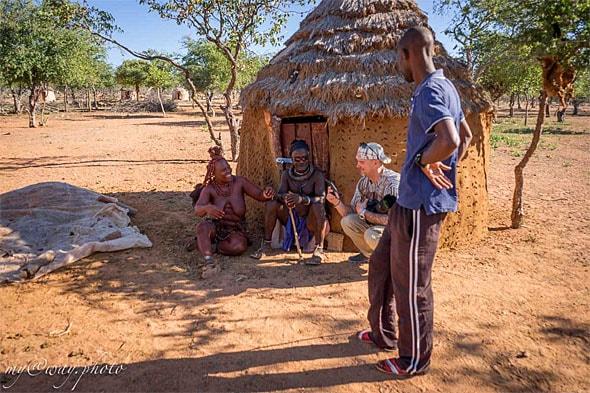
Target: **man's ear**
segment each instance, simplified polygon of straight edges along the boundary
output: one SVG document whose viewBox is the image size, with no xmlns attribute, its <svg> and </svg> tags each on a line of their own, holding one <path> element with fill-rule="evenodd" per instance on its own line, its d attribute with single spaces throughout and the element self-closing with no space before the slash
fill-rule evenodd
<svg viewBox="0 0 590 393">
<path fill-rule="evenodd" d="M 402 48 L 402 55 L 405 61 L 409 61 L 410 54 L 410 50 L 407 48 Z"/>
</svg>

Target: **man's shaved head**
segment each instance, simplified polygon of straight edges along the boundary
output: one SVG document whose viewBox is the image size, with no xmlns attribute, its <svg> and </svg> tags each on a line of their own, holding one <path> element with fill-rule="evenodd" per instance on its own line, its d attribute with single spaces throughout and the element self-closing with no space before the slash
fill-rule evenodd
<svg viewBox="0 0 590 393">
<path fill-rule="evenodd" d="M 421 26 L 416 26 L 408 29 L 404 34 L 399 41 L 397 45 L 398 49 L 407 50 L 411 48 L 427 48 L 428 53 L 432 53 L 434 46 L 434 38 L 432 32 L 428 28 Z"/>
</svg>

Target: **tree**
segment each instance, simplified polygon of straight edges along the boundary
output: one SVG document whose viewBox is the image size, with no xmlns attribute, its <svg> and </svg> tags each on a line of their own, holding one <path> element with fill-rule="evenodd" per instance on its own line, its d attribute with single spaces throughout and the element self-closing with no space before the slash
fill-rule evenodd
<svg viewBox="0 0 590 393">
<path fill-rule="evenodd" d="M 224 87 L 229 81 L 230 76 L 229 63 L 226 58 L 217 46 L 205 40 L 196 41 L 189 37 L 185 37 L 182 45 L 186 48 L 187 52 L 181 59 L 183 66 L 189 70 L 190 74 L 190 78 L 198 92 L 205 94 L 207 112 L 215 117 L 215 111 L 212 105 L 213 94 L 217 92 L 222 92 Z M 185 87 L 190 88 L 187 83 Z"/>
<path fill-rule="evenodd" d="M 512 49 L 510 42 L 515 33 L 512 25 L 513 9 L 513 4 L 503 0 L 488 0 L 484 1 L 474 0 L 436 0 L 435 5 L 435 11 L 441 14 L 452 14 L 449 26 L 444 33 L 453 37 L 460 44 L 456 48 L 462 57 L 474 81 L 477 82 L 486 69 L 494 63 L 499 63 L 512 56 L 506 53 Z"/>
<path fill-rule="evenodd" d="M 230 69 L 231 65 L 221 50 L 211 42 L 204 40 L 195 41 L 189 37 L 185 37 L 183 44 L 187 50 L 187 54 L 182 59 L 183 66 L 190 70 L 191 79 L 196 89 L 206 96 L 207 111 L 214 115 L 214 111 L 212 107 L 211 102 L 214 93 L 223 92 L 225 87 L 230 82 L 231 74 Z M 239 59 L 237 65 L 238 71 L 235 85 L 238 90 L 246 86 L 254 80 L 258 71 L 267 64 L 269 59 L 263 56 L 251 55 L 247 52 L 243 51 Z"/>
<path fill-rule="evenodd" d="M 235 88 L 239 69 L 238 60 L 243 50 L 252 44 L 275 44 L 282 38 L 280 34 L 289 14 L 286 10 L 292 4 L 304 5 L 315 1 L 297 0 L 175 0 L 139 0 L 140 3 L 149 5 L 151 11 L 158 12 L 162 18 L 173 20 L 178 24 L 185 24 L 195 31 L 196 36 L 205 39 L 218 47 L 230 63 L 230 79 L 223 92 L 225 103 L 223 110 L 230 131 L 232 156 L 235 161 L 238 157 L 239 143 L 238 123 L 233 114 L 233 101 L 232 94 Z M 166 61 L 181 71 L 191 89 L 191 98 L 199 108 L 205 119 L 212 140 L 220 145 L 221 141 L 214 136 L 213 125 L 205 107 L 197 98 L 197 91 L 190 78 L 190 71 L 173 59 L 160 55 L 154 56 L 134 51 L 112 38 L 112 33 L 117 30 L 114 19 L 110 14 L 85 4 L 73 4 L 65 0 L 49 0 L 65 23 L 76 29 L 81 28 L 86 29 L 106 41 L 114 44 L 138 58 L 151 61 L 157 59 Z"/>
<path fill-rule="evenodd" d="M 0 69 L 3 77 L 11 88 L 26 87 L 29 91 L 28 109 L 29 115 L 29 127 L 37 127 L 36 112 L 36 106 L 43 91 L 47 89 L 50 83 L 59 83 L 78 68 L 85 57 L 78 54 L 87 52 L 87 48 L 97 45 L 95 41 L 90 40 L 90 34 L 80 34 L 80 31 L 68 29 L 53 12 L 49 1 L 44 1 L 39 4 L 31 0 L 0 0 Z"/>
<path fill-rule="evenodd" d="M 573 115 L 577 115 L 578 113 L 580 103 L 581 104 L 590 102 L 590 69 L 585 69 L 578 74 L 575 85 L 574 94 L 572 101 L 573 107 Z"/>
<path fill-rule="evenodd" d="M 151 10 L 158 12 L 162 18 L 174 20 L 179 24 L 185 24 L 194 30 L 197 36 L 203 38 L 217 46 L 227 59 L 230 65 L 230 81 L 225 85 L 223 93 L 225 104 L 222 108 L 230 131 L 232 156 L 235 161 L 238 157 L 239 145 L 239 128 L 237 120 L 233 113 L 233 100 L 232 95 L 238 79 L 238 63 L 243 50 L 253 43 L 259 44 L 276 43 L 288 15 L 284 10 L 288 5 L 295 4 L 303 5 L 309 2 L 302 0 L 227 0 L 223 1 L 213 0 L 172 0 L 168 1 L 150 0 L 139 0 L 140 3 L 148 4 Z M 261 25 L 265 25 L 266 29 L 260 32 Z"/>
<path fill-rule="evenodd" d="M 482 1 L 470 0 L 441 0 L 438 5 L 443 9 L 447 7 L 454 11 L 455 18 L 447 31 L 452 34 L 465 46 L 465 54 L 474 49 L 477 53 L 481 53 L 481 49 L 491 48 L 488 35 L 504 42 L 496 51 L 490 52 L 489 59 L 499 63 L 499 54 L 505 53 L 509 50 L 518 50 L 524 47 L 530 48 L 530 58 L 536 58 L 542 61 L 543 68 L 542 77 L 543 86 L 536 126 L 531 143 L 521 161 L 515 168 L 515 186 L 511 219 L 513 229 L 521 226 L 524 215 L 522 204 L 523 175 L 525 166 L 537 147 L 542 131 L 545 115 L 545 107 L 548 96 L 558 96 L 562 103 L 562 111 L 565 111 L 565 102 L 570 91 L 576 72 L 587 68 L 590 62 L 590 2 L 575 0 L 486 0 Z M 493 61 L 480 60 L 472 69 L 480 69 L 484 66 L 489 67 Z M 467 22 L 468 27 L 472 27 L 472 21 L 476 21 L 475 28 L 464 30 L 461 25 Z"/>
<path fill-rule="evenodd" d="M 174 72 L 170 64 L 160 59 L 157 59 L 150 62 L 147 74 L 146 86 L 155 88 L 162 112 L 164 117 L 166 117 L 165 109 L 162 100 L 161 93 L 162 89 L 172 87 L 175 82 Z"/>
<path fill-rule="evenodd" d="M 140 87 L 147 85 L 150 65 L 149 62 L 142 60 L 126 60 L 116 70 L 116 81 L 123 86 L 135 87 L 136 101 L 139 101 L 140 95 Z"/>
</svg>

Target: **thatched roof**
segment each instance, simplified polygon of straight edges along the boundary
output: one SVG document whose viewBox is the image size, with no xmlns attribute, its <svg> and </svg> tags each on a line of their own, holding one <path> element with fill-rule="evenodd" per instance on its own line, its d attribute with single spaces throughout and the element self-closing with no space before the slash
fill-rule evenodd
<svg viewBox="0 0 590 393">
<path fill-rule="evenodd" d="M 280 116 L 323 115 L 333 123 L 340 119 L 353 117 L 362 119 L 368 116 L 399 117 L 408 115 L 411 96 L 415 84 L 408 84 L 396 68 L 397 57 L 396 46 L 398 40 L 407 28 L 418 25 L 427 26 L 427 18 L 413 0 L 324 0 L 300 23 L 300 28 L 286 43 L 286 47 L 273 58 L 270 63 L 259 72 L 257 80 L 244 89 L 242 99 L 245 108 L 264 109 Z M 465 113 L 477 113 L 489 110 L 490 106 L 480 90 L 476 90 L 469 78 L 467 71 L 459 62 L 448 55 L 441 44 L 437 42 L 435 62 L 436 66 L 445 70 L 445 75 L 455 82 L 461 96 Z"/>
</svg>

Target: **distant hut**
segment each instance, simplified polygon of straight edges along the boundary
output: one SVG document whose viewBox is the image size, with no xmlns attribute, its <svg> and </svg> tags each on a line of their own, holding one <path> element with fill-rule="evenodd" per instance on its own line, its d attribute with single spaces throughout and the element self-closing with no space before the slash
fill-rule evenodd
<svg viewBox="0 0 590 393">
<path fill-rule="evenodd" d="M 125 101 L 134 100 L 136 96 L 135 92 L 131 90 L 123 88 L 121 88 L 120 93 L 121 93 L 120 98 L 121 101 Z"/>
<path fill-rule="evenodd" d="M 189 99 L 189 94 L 188 90 L 183 87 L 176 87 L 172 92 L 172 100 L 188 101 Z"/>
<path fill-rule="evenodd" d="M 53 89 L 49 88 L 42 90 L 41 93 L 40 102 L 51 103 L 49 102 L 54 102 L 56 101 L 56 97 L 54 92 Z"/>
<path fill-rule="evenodd" d="M 275 159 L 287 155 L 287 147 L 294 138 L 305 139 L 310 144 L 314 163 L 338 186 L 341 195 L 348 204 L 360 175 L 356 167 L 355 154 L 360 143 L 372 141 L 381 143 L 393 162 L 387 166 L 400 172 L 404 160 L 406 129 L 414 84 L 408 84 L 396 68 L 396 45 L 406 28 L 419 25 L 427 26 L 427 18 L 413 0 L 324 0 L 303 20 L 298 31 L 286 42 L 286 46 L 259 73 L 256 81 L 245 88 L 242 94 L 243 116 L 238 172 L 260 185 L 277 185 L 280 174 Z M 459 212 L 448 216 L 441 237 L 441 246 L 451 246 L 460 239 L 481 239 L 487 230 L 487 176 L 489 165 L 489 139 L 493 108 L 482 92 L 473 85 L 464 66 L 448 55 L 441 44 L 437 41 L 435 63 L 455 84 L 462 99 L 463 109 L 474 135 L 467 157 L 460 165 L 458 172 Z M 263 204 L 248 203 L 248 220 L 251 230 L 262 228 Z M 341 232 L 338 214 L 332 209 L 331 230 Z M 345 249 L 351 249 L 352 242 L 345 242 Z"/>
</svg>

